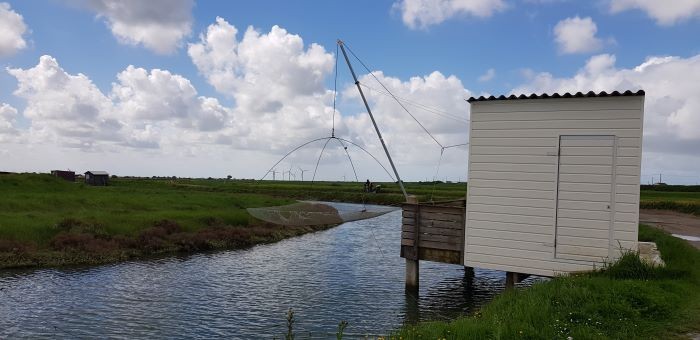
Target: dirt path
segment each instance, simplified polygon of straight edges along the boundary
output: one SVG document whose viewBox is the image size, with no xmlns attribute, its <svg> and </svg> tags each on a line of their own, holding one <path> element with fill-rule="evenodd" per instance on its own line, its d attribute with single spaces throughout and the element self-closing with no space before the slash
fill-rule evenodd
<svg viewBox="0 0 700 340">
<path fill-rule="evenodd" d="M 640 209 L 640 223 L 653 225 L 670 233 L 673 234 L 688 236 L 700 239 L 700 217 L 688 214 L 665 210 L 644 209 Z M 700 240 L 689 240 L 687 241 L 700 250 Z"/>
</svg>

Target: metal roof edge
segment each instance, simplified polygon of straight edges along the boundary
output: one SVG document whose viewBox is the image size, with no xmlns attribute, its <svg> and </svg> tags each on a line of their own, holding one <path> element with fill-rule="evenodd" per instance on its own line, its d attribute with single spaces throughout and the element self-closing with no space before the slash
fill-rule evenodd
<svg viewBox="0 0 700 340">
<path fill-rule="evenodd" d="M 545 93 L 538 95 L 533 93 L 529 95 L 521 94 L 517 96 L 513 94 L 509 96 L 502 95 L 497 97 L 493 96 L 486 97 L 482 96 L 476 97 L 470 97 L 466 102 L 473 103 L 471 102 L 491 101 L 510 100 L 533 99 L 571 98 L 598 97 L 610 97 L 633 96 L 645 96 L 645 91 L 641 89 L 635 92 L 628 90 L 623 92 L 615 91 L 608 93 L 605 91 L 598 92 L 590 91 L 586 93 L 581 92 L 571 93 L 567 92 L 563 94 L 556 93 L 550 94 Z"/>
</svg>

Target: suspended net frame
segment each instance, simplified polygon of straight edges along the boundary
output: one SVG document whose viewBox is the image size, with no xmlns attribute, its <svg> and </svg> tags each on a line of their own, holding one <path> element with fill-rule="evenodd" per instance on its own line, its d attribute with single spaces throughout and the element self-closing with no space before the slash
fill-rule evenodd
<svg viewBox="0 0 700 340">
<path fill-rule="evenodd" d="M 348 222 L 367 219 L 383 215 L 398 209 L 397 207 L 370 205 L 349 204 L 330 202 L 306 201 L 302 201 L 297 203 L 281 206 L 250 208 L 247 209 L 250 215 L 260 220 L 275 224 L 289 226 L 332 225 Z"/>
</svg>

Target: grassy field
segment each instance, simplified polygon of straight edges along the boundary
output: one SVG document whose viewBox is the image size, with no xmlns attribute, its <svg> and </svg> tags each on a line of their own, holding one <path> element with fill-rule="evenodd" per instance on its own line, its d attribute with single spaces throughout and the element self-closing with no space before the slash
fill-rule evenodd
<svg viewBox="0 0 700 340">
<path fill-rule="evenodd" d="M 397 339 L 598 339 L 657 339 L 684 338 L 687 333 L 700 331 L 700 252 L 684 241 L 653 228 L 640 226 L 640 240 L 656 242 L 666 264 L 665 268 L 652 267 L 641 262 L 635 254 L 626 255 L 619 262 L 600 272 L 570 277 L 561 277 L 520 290 L 509 291 L 499 296 L 475 314 L 449 322 L 431 322 L 405 327 L 388 338 Z"/>
<path fill-rule="evenodd" d="M 77 263 L 103 263 L 147 255 L 184 251 L 239 248 L 261 243 L 274 241 L 327 227 L 276 227 L 251 218 L 244 208 L 281 205 L 300 199 L 383 204 L 397 204 L 405 201 L 396 183 L 380 183 L 383 189 L 377 194 L 363 194 L 363 183 L 347 182 L 318 182 L 272 181 L 246 181 L 214 179 L 139 179 L 115 178 L 108 187 L 94 187 L 79 183 L 72 183 L 47 175 L 33 174 L 0 175 L 0 268 L 9 267 L 59 265 Z M 671 209 L 700 215 L 700 187 L 643 187 L 641 206 L 647 208 Z M 418 196 L 420 201 L 462 199 L 466 193 L 466 183 L 406 183 L 407 192 Z"/>
<path fill-rule="evenodd" d="M 103 263 L 147 255 L 183 251 L 238 248 L 277 240 L 328 227 L 278 227 L 251 218 L 244 208 L 287 204 L 299 199 L 395 204 L 404 201 L 397 184 L 383 182 L 380 194 L 363 194 L 363 183 L 316 183 L 312 186 L 307 182 L 209 180 L 113 179 L 109 187 L 94 187 L 79 183 L 71 183 L 48 175 L 28 174 L 0 175 L 0 268 L 9 267 L 57 265 L 80 263 Z M 414 184 L 408 184 L 410 191 L 425 200 L 463 198 L 466 191 L 466 184 Z"/>
<path fill-rule="evenodd" d="M 670 191 L 642 190 L 640 197 L 640 207 L 647 209 L 655 209 L 672 210 L 696 215 L 700 216 L 700 188 L 695 186 L 695 191 L 678 191 L 674 192 Z"/>
</svg>

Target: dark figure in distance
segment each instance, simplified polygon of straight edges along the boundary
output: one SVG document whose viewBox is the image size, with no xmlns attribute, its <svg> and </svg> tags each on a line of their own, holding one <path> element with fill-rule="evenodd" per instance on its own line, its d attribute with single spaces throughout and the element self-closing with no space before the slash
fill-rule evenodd
<svg viewBox="0 0 700 340">
<path fill-rule="evenodd" d="M 369 179 L 365 182 L 364 187 L 364 191 L 370 193 L 379 193 L 380 189 L 381 189 L 381 185 L 378 185 L 375 187 L 374 183 L 370 182 Z"/>
</svg>

